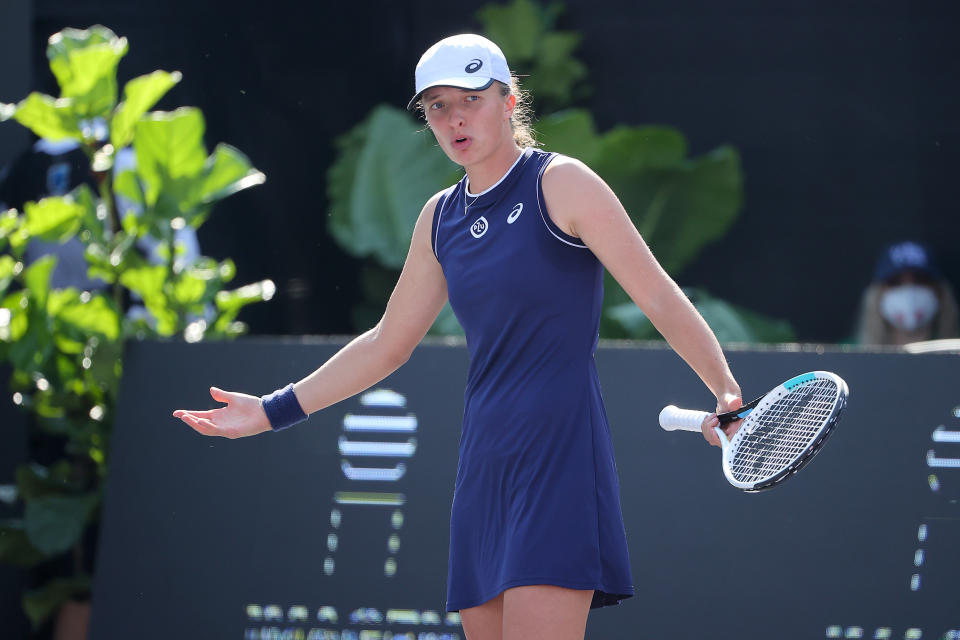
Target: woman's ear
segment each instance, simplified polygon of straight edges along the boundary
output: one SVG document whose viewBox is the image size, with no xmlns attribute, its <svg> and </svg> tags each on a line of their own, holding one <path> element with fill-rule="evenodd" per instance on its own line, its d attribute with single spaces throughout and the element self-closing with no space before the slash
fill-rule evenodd
<svg viewBox="0 0 960 640">
<path fill-rule="evenodd" d="M 515 95 L 511 94 L 506 97 L 505 102 L 505 118 L 509 120 L 512 116 L 512 113 L 516 105 L 517 99 Z"/>
</svg>

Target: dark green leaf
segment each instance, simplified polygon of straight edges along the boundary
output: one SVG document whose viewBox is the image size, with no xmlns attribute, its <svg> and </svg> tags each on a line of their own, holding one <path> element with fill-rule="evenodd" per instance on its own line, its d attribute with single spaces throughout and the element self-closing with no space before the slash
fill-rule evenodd
<svg viewBox="0 0 960 640">
<path fill-rule="evenodd" d="M 35 629 L 39 629 L 63 604 L 72 599 L 78 598 L 88 598 L 92 587 L 92 579 L 88 575 L 70 578 L 57 578 L 50 581 L 41 588 L 27 592 L 22 599 L 23 608 Z"/>
<path fill-rule="evenodd" d="M 551 25 L 543 21 L 543 8 L 530 0 L 515 0 L 508 4 L 487 4 L 475 13 L 480 22 L 487 37 L 498 44 L 505 56 L 516 67 L 521 62 L 533 59 L 537 51 L 537 41 Z"/>
<path fill-rule="evenodd" d="M 651 126 L 625 126 L 621 125 L 610 130 L 603 135 L 598 155 L 591 164 L 598 173 L 611 176 L 611 180 L 623 176 L 625 180 L 641 172 L 653 169 L 671 169 L 681 166 L 687 156 L 687 145 L 684 136 L 677 130 L 665 127 Z"/>
<path fill-rule="evenodd" d="M 794 341 L 796 337 L 789 323 L 785 321 L 771 318 L 745 309 L 711 296 L 703 290 L 694 289 L 690 293 L 691 300 L 722 342 L 761 343 L 789 342 Z"/>
<path fill-rule="evenodd" d="M 601 152 L 601 141 L 596 131 L 594 121 L 589 111 L 581 109 L 568 109 L 550 115 L 539 120 L 535 126 L 538 138 L 543 144 L 546 149 L 577 158 L 592 167 Z"/>
<path fill-rule="evenodd" d="M 25 531 L 22 520 L 8 520 L 0 522 L 0 563 L 26 567 L 32 566 L 44 561 L 48 557 L 31 545 Z"/>
<path fill-rule="evenodd" d="M 620 331 L 613 335 L 604 336 L 614 338 L 628 338 L 638 340 L 660 339 L 660 335 L 647 316 L 631 301 L 612 305 L 605 309 L 604 313 L 607 319 L 613 322 Z"/>
<path fill-rule="evenodd" d="M 458 179 L 458 172 L 437 145 L 431 133 L 424 131 L 406 112 L 387 106 L 376 107 L 368 118 L 344 139 L 359 145 L 357 154 L 342 155 L 328 173 L 328 190 L 331 210 L 329 224 L 331 232 L 343 248 L 357 256 L 373 255 L 385 266 L 397 269 L 403 264 L 416 220 L 425 202 L 435 193 Z"/>
<path fill-rule="evenodd" d="M 548 148 L 580 159 L 593 168 L 612 188 L 665 269 L 672 273 L 681 270 L 708 244 L 722 237 L 738 215 L 742 202 L 742 178 L 738 156 L 733 148 L 723 147 L 695 159 L 686 159 L 687 145 L 684 136 L 674 129 L 650 126 L 636 127 L 619 126 L 600 136 L 596 134 L 590 114 L 583 110 L 569 110 L 546 117 L 537 124 L 539 135 Z"/>
<path fill-rule="evenodd" d="M 670 187 L 662 204 L 654 200 L 646 213 L 646 218 L 636 222 L 666 270 L 674 273 L 683 268 L 708 245 L 724 236 L 739 214 L 742 204 L 742 176 L 738 154 L 732 147 L 723 147 L 689 161 L 662 184 Z M 662 206 L 660 213 L 655 210 L 656 206 Z"/>
<path fill-rule="evenodd" d="M 47 325 L 37 313 L 29 311 L 15 314 L 11 322 L 11 336 L 15 335 L 22 330 L 20 337 L 12 342 L 7 353 L 8 358 L 15 368 L 25 371 L 42 371 L 54 350 L 55 343 Z"/>
<path fill-rule="evenodd" d="M 515 0 L 507 4 L 488 4 L 476 13 L 482 25 L 485 35 L 498 44 L 510 62 L 512 70 L 523 76 L 523 84 L 531 93 L 539 111 L 548 112 L 570 106 L 573 100 L 585 94 L 587 89 L 580 83 L 587 77 L 587 67 L 573 56 L 582 36 L 574 32 L 552 30 L 562 8 L 559 2 L 544 6 L 529 0 Z"/>
<path fill-rule="evenodd" d="M 749 343 L 788 342 L 795 339 L 794 333 L 787 322 L 769 318 L 741 308 L 714 297 L 700 289 L 685 290 L 691 301 L 713 330 L 719 341 L 726 343 Z M 606 319 L 613 322 L 619 331 L 615 337 L 624 337 L 643 340 L 660 339 L 660 335 L 643 312 L 631 302 L 611 306 L 605 310 Z"/>
<path fill-rule="evenodd" d="M 89 494 L 78 497 L 48 496 L 29 501 L 25 513 L 25 529 L 31 544 L 42 552 L 50 555 L 66 551 L 79 541 L 98 501 L 97 494 Z"/>
<path fill-rule="evenodd" d="M 120 149 L 128 145 L 133 139 L 135 123 L 164 95 L 182 79 L 180 72 L 169 72 L 158 70 L 150 74 L 137 77 L 127 83 L 124 89 L 124 100 L 117 108 L 110 123 L 111 131 L 111 142 L 116 149 Z"/>
<path fill-rule="evenodd" d="M 77 488 L 69 480 L 62 467 L 55 467 L 51 469 L 34 463 L 17 466 L 15 473 L 17 488 L 22 498 L 27 502 L 49 496 L 58 496 Z"/>
<path fill-rule="evenodd" d="M 524 85 L 531 93 L 536 101 L 546 109 L 562 108 L 568 106 L 577 98 L 586 93 L 586 89 L 581 89 L 577 86 L 588 74 L 586 66 L 572 56 L 573 52 L 579 45 L 581 38 L 578 34 L 571 32 L 554 32 L 545 35 L 539 42 L 538 53 L 530 70 L 530 76 L 524 79 Z"/>
</svg>

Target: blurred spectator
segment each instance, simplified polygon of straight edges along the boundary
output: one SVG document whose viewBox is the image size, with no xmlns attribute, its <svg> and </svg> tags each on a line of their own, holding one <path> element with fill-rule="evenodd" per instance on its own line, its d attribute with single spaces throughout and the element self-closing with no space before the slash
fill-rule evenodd
<svg viewBox="0 0 960 640">
<path fill-rule="evenodd" d="M 25 203 L 48 197 L 65 195 L 81 184 L 86 183 L 96 195 L 100 189 L 90 170 L 89 161 L 77 142 L 71 139 L 56 141 L 40 139 L 0 174 L 0 209 L 15 208 L 22 211 Z M 73 287 L 83 290 L 104 289 L 106 282 L 88 279 L 84 244 L 76 236 L 61 244 L 31 239 L 24 256 L 28 265 L 44 255 L 57 255 L 58 261 L 50 282 L 55 288 Z M 182 246 L 183 252 L 175 259 L 178 271 L 201 256 L 196 231 L 191 226 L 174 230 L 175 243 Z M 150 263 L 162 264 L 160 241 L 149 236 L 138 239 L 137 245 Z M 136 158 L 133 148 L 127 147 L 116 152 L 114 164 L 114 175 L 136 168 Z M 139 206 L 117 194 L 114 199 L 121 217 L 140 214 Z M 100 135 L 105 138 L 108 131 L 104 128 Z"/>
<path fill-rule="evenodd" d="M 47 197 L 64 195 L 85 182 L 96 194 L 97 185 L 90 172 L 88 159 L 75 140 L 52 141 L 40 139 L 12 162 L 0 184 L 0 209 L 13 208 L 23 211 L 24 203 L 37 200 Z M 87 267 L 82 243 L 77 239 L 61 244 L 32 239 L 26 248 L 25 257 L 28 264 L 45 255 L 52 254 L 57 256 L 58 262 L 52 277 L 53 286 L 86 289 L 101 288 L 105 283 L 90 281 L 86 276 Z"/>
<path fill-rule="evenodd" d="M 905 241 L 887 247 L 880 256 L 875 266 L 873 280 L 864 292 L 857 331 L 857 341 L 862 344 L 901 345 L 913 342 L 960 337 L 958 322 L 958 307 L 955 295 L 951 287 L 934 264 L 929 249 L 915 242 Z"/>
</svg>

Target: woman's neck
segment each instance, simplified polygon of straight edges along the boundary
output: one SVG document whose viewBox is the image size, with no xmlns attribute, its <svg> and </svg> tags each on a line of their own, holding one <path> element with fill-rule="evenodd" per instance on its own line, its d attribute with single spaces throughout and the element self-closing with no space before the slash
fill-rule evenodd
<svg viewBox="0 0 960 640">
<path fill-rule="evenodd" d="M 498 182 L 513 166 L 522 152 L 518 146 L 511 139 L 509 144 L 502 145 L 492 154 L 478 163 L 464 167 L 469 183 L 469 191 L 474 194 L 484 191 Z"/>
</svg>

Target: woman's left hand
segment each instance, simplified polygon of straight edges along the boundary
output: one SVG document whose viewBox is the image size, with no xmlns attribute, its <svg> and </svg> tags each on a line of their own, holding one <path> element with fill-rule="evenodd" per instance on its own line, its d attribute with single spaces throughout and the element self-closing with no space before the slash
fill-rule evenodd
<svg viewBox="0 0 960 640">
<path fill-rule="evenodd" d="M 718 436 L 714 430 L 720 423 L 717 414 L 724 413 L 738 409 L 742 406 L 742 399 L 739 395 L 732 393 L 723 393 L 718 398 L 716 412 L 711 414 L 706 418 L 701 426 L 702 433 L 707 442 L 713 446 L 720 446 L 720 441 Z M 739 419 L 723 425 L 722 429 L 728 440 L 736 433 L 743 421 Z"/>
</svg>

